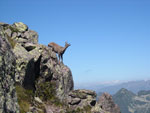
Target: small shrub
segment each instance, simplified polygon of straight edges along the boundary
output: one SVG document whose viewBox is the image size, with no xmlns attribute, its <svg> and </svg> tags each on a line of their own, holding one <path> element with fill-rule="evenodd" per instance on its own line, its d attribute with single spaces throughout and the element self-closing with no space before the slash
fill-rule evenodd
<svg viewBox="0 0 150 113">
<path fill-rule="evenodd" d="M 37 85 L 38 87 L 36 90 L 36 96 L 40 97 L 40 99 L 43 99 L 41 100 L 46 101 L 56 105 L 57 106 L 63 106 L 63 103 L 61 102 L 60 101 L 56 96 L 56 88 L 55 90 L 56 86 L 56 83 L 54 82 L 43 82 L 45 83 L 41 83 Z"/>
<path fill-rule="evenodd" d="M 9 26 L 10 30 L 13 32 L 18 32 L 20 31 L 16 28 L 12 26 Z"/>
</svg>

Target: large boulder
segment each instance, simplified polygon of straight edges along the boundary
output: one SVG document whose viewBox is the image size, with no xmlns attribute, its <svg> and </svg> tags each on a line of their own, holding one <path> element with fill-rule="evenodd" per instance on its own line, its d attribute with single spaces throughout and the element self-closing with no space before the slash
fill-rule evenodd
<svg viewBox="0 0 150 113">
<path fill-rule="evenodd" d="M 20 32 L 24 32 L 28 30 L 28 26 L 21 22 L 16 22 L 18 23 L 14 23 L 13 25 L 16 29 L 16 30 Z"/>
<path fill-rule="evenodd" d="M 118 105 L 114 103 L 111 95 L 107 93 L 103 93 L 102 96 L 101 95 L 96 105 L 95 106 L 94 108 L 93 106 L 92 112 L 95 113 L 103 113 L 107 112 L 114 113 L 121 113 L 120 109 Z"/>
<path fill-rule="evenodd" d="M 4 33 L 3 30 L 3 28 L 0 24 L 0 113 L 19 113 L 19 106 L 17 102 L 16 90 L 15 89 L 14 85 L 15 81 L 14 83 L 15 77 L 15 67 L 16 61 L 15 63 L 16 58 L 15 60 L 15 55 L 13 54 L 12 49 L 9 43 L 8 42 L 7 38 Z"/>
</svg>

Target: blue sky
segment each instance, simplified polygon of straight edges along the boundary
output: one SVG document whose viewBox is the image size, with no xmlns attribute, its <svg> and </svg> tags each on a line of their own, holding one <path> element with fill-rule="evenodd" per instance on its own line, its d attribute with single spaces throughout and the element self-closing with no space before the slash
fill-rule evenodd
<svg viewBox="0 0 150 113">
<path fill-rule="evenodd" d="M 28 25 L 30 29 L 37 31 L 39 35 L 39 43 L 46 45 L 50 42 L 55 42 L 63 46 L 66 40 L 67 41 L 72 44 L 68 49 L 64 55 L 64 63 L 71 68 L 75 84 L 84 83 L 91 83 L 108 81 L 119 80 L 124 81 L 131 80 L 150 79 L 150 11 L 150 0 L 23 0 L 25 1 L 15 0 L 12 1 L 8 0 L 1 0 L 0 3 L 0 21 L 12 24 L 15 22 L 22 22 Z"/>
</svg>

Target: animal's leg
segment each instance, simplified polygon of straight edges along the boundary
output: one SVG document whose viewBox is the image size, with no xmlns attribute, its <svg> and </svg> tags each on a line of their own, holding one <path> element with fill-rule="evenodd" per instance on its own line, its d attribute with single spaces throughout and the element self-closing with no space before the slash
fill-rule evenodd
<svg viewBox="0 0 150 113">
<path fill-rule="evenodd" d="M 61 58 L 60 54 L 58 54 L 59 60 L 59 65 L 60 63 L 60 56 Z"/>
<path fill-rule="evenodd" d="M 61 55 L 61 58 L 63 64 L 63 55 Z"/>
</svg>

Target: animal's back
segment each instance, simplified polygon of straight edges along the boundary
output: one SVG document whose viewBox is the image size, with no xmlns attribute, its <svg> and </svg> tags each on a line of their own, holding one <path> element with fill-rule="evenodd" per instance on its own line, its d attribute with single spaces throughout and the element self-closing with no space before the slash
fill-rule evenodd
<svg viewBox="0 0 150 113">
<path fill-rule="evenodd" d="M 52 47 L 58 45 L 56 43 L 52 42 L 47 45 L 50 47 Z"/>
<path fill-rule="evenodd" d="M 48 44 L 48 46 L 53 48 L 55 52 L 57 52 L 58 53 L 62 47 L 55 43 L 56 42 L 52 42 Z"/>
</svg>

